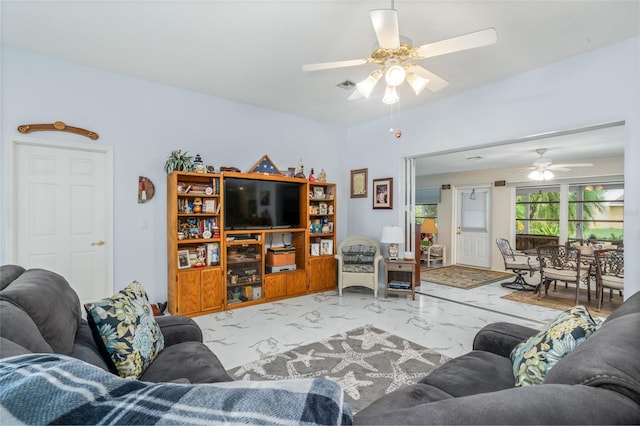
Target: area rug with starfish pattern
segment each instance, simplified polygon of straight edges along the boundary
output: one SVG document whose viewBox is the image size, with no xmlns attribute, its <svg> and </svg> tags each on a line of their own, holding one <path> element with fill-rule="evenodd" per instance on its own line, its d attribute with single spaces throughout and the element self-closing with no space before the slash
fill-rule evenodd
<svg viewBox="0 0 640 426">
<path fill-rule="evenodd" d="M 235 380 L 278 380 L 321 377 L 325 377 L 336 381 L 342 385 L 345 395 L 345 401 L 349 403 L 354 413 L 369 405 L 377 399 L 405 385 L 416 383 L 432 371 L 450 359 L 447 356 L 385 331 L 371 326 L 365 326 L 318 341 L 283 353 L 275 354 L 227 371 Z"/>
<path fill-rule="evenodd" d="M 509 279 L 516 276 L 512 273 L 503 272 L 464 266 L 454 265 L 437 268 L 427 268 L 425 265 L 421 267 L 420 280 L 465 289 L 469 289 L 495 282 Z"/>
</svg>

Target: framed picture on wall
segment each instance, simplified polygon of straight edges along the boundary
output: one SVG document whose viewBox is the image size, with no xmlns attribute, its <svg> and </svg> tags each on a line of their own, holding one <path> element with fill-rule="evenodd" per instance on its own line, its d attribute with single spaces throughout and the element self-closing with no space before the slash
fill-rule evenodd
<svg viewBox="0 0 640 426">
<path fill-rule="evenodd" d="M 374 194 L 373 203 L 373 209 L 393 209 L 392 201 L 393 197 L 392 195 L 393 187 L 393 178 L 385 178 L 383 179 L 379 179 L 373 180 L 373 190 Z"/>
<path fill-rule="evenodd" d="M 350 198 L 367 198 L 367 191 L 368 169 L 363 169 L 351 170 L 350 183 Z"/>
</svg>

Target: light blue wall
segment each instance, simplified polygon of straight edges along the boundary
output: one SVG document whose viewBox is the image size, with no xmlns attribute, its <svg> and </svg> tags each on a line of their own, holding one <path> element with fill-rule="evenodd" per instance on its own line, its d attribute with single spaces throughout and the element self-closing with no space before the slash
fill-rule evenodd
<svg viewBox="0 0 640 426">
<path fill-rule="evenodd" d="M 370 179 L 392 176 L 397 192 L 401 173 L 402 158 L 513 139 L 553 131 L 583 127 L 599 123 L 626 120 L 625 169 L 625 249 L 631 259 L 637 258 L 640 251 L 640 192 L 636 190 L 640 184 L 640 104 L 640 37 L 631 39 L 600 49 L 409 110 L 401 111 L 400 121 L 403 134 L 399 140 L 389 135 L 389 117 L 349 128 L 348 135 L 347 169 L 368 167 Z M 400 223 L 401 212 L 398 204 L 394 211 L 371 210 L 371 200 L 349 200 L 349 233 L 367 235 L 378 238 L 383 225 Z M 626 264 L 625 297 L 640 290 L 640 265 L 637 261 Z"/>
<path fill-rule="evenodd" d="M 86 138 L 68 133 L 41 132 L 32 134 L 35 138 L 103 144 L 114 148 L 114 288 L 119 290 L 134 279 L 144 283 L 152 302 L 166 300 L 167 287 L 166 246 L 166 177 L 163 167 L 170 150 L 181 149 L 200 154 L 207 164 L 234 166 L 246 172 L 266 153 L 279 168 L 295 167 L 302 158 L 307 172 L 313 167 L 317 174 L 324 167 L 329 181 L 333 181 L 343 172 L 342 155 L 346 139 L 346 129 L 244 104 L 73 64 L 12 49 L 2 49 L 2 126 L 3 156 L 8 135 L 18 135 L 17 125 L 31 123 L 51 123 L 58 120 L 97 132 L 101 137 L 94 142 Z M 149 177 L 155 183 L 156 195 L 148 204 L 137 204 L 137 182 L 140 175 Z M 346 210 L 338 211 L 337 232 L 342 236 L 347 230 L 339 224 L 346 223 Z M 6 263 L 6 232 L 2 232 L 0 264 Z M 2 196 L 2 231 L 7 229 L 7 202 Z M 142 230 L 139 223 L 147 221 L 147 228 Z"/>
<path fill-rule="evenodd" d="M 337 229 L 339 241 L 347 235 L 361 234 L 378 238 L 383 224 L 400 224 L 401 215 L 399 189 L 403 158 L 447 149 L 460 148 L 609 121 L 626 120 L 625 181 L 627 188 L 637 188 L 640 180 L 637 163 L 640 158 L 640 37 L 623 42 L 409 110 L 401 110 L 400 121 L 403 136 L 399 140 L 389 135 L 389 117 L 346 129 L 272 111 L 9 49 L 2 51 L 2 145 L 20 124 L 61 121 L 93 130 L 100 134 L 99 143 L 114 146 L 115 178 L 115 286 L 118 290 L 133 279 L 138 279 L 148 288 L 152 301 L 166 300 L 165 177 L 162 167 L 169 151 L 179 148 L 201 154 L 207 163 L 239 167 L 244 172 L 266 153 L 280 167 L 295 166 L 302 157 L 306 170 L 326 168 L 329 180 L 339 184 Z M 364 199 L 349 199 L 349 169 L 369 168 L 369 186 L 372 179 L 394 177 L 395 196 L 393 210 L 373 210 L 371 197 Z M 625 248 L 632 256 L 640 252 L 640 192 L 628 190 L 625 195 Z M 157 197 L 145 206 L 136 203 L 137 177 L 144 174 L 156 183 Z M 627 265 L 627 296 L 640 289 L 640 263 Z M 2 232 L 0 263 L 6 260 L 6 200 L 2 197 Z M 41 133 L 38 138 L 60 139 L 61 134 Z M 89 140 L 64 133 L 65 140 Z M 141 220 L 148 220 L 148 229 L 142 230 L 139 226 Z"/>
</svg>

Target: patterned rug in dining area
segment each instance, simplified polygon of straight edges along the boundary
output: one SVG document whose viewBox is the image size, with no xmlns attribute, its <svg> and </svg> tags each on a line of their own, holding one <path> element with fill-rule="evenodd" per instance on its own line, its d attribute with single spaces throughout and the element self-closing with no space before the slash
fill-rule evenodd
<svg viewBox="0 0 640 426">
<path fill-rule="evenodd" d="M 563 284 L 558 284 L 555 291 L 551 285 L 547 295 L 542 295 L 539 299 L 537 294 L 530 291 L 518 291 L 505 295 L 500 298 L 504 299 L 563 311 L 575 306 L 575 287 L 570 287 L 566 288 Z M 585 305 L 592 315 L 602 317 L 608 317 L 623 301 L 623 297 L 619 293 L 614 291 L 611 302 L 609 299 L 609 292 L 607 289 L 604 295 L 603 304 L 600 311 L 597 310 L 597 300 L 595 295 L 595 291 L 591 290 L 591 301 L 588 301 L 587 293 L 587 289 L 581 289 L 579 295 L 579 300 L 578 304 Z"/>
<path fill-rule="evenodd" d="M 449 359 L 444 355 L 398 336 L 371 326 L 366 326 L 343 333 L 282 353 L 272 355 L 227 371 L 235 380 L 279 380 L 324 377 L 332 379 L 341 384 L 344 390 L 345 399 L 355 413 L 381 397 L 404 385 L 416 383 Z"/>
<path fill-rule="evenodd" d="M 490 270 L 464 266 L 454 265 L 437 268 L 429 268 L 425 265 L 421 266 L 420 280 L 465 289 L 469 289 L 495 282 L 513 278 L 515 275 L 511 273 Z"/>
</svg>

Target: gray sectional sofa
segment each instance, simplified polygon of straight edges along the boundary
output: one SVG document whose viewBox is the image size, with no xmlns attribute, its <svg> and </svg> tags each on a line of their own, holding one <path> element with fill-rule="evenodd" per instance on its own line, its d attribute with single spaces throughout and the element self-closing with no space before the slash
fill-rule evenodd
<svg viewBox="0 0 640 426">
<path fill-rule="evenodd" d="M 549 371 L 543 384 L 516 388 L 510 355 L 515 346 L 539 331 L 509 323 L 497 323 L 486 326 L 476 335 L 471 352 L 449 361 L 414 385 L 405 387 L 386 395 L 354 415 L 354 424 L 626 424 L 640 424 L 640 291 L 632 296 L 609 316 L 599 328 L 583 343 L 563 358 Z"/>
<path fill-rule="evenodd" d="M 518 344 L 539 331 L 507 323 L 497 323 L 486 326 L 476 335 L 471 352 L 449 361 L 416 384 L 401 388 L 379 399 L 351 417 L 349 407 L 340 407 L 341 391 L 338 385 L 330 392 L 321 389 L 320 394 L 331 394 L 328 403 L 317 404 L 318 393 L 312 398 L 301 394 L 306 404 L 289 419 L 322 423 L 393 424 L 640 424 L 640 292 L 630 297 L 583 343 L 559 361 L 549 372 L 543 384 L 516 388 L 509 353 Z M 30 353 L 59 354 L 86 362 L 100 368 L 92 371 L 104 374 L 108 368 L 94 342 L 89 326 L 81 317 L 78 297 L 63 277 L 52 272 L 41 270 L 25 270 L 18 266 L 2 266 L 0 272 L 0 359 Z M 182 383 L 213 383 L 223 387 L 231 380 L 216 356 L 203 344 L 201 330 L 191 319 L 177 316 L 156 317 L 165 339 L 165 348 L 140 378 L 137 392 L 147 392 L 142 387 L 154 386 L 148 382 L 175 382 L 157 385 L 156 392 L 173 395 L 177 389 L 208 393 L 205 397 L 198 393 L 191 401 L 196 408 L 201 400 L 215 400 L 225 407 L 240 408 L 237 397 L 254 391 L 237 389 L 238 381 L 224 391 L 236 391 L 228 401 L 213 397 L 206 385 L 191 386 Z M 290 408 L 291 400 L 278 395 L 271 402 L 253 395 L 244 399 L 244 408 L 250 411 L 254 406 L 283 413 L 289 411 L 277 405 L 283 404 Z M 206 417 L 207 421 L 251 421 L 253 413 L 243 417 L 227 417 Z M 132 414 L 127 423 L 154 422 L 155 417 L 136 417 Z M 49 362 L 57 365 L 58 359 L 33 359 L 45 367 Z M 54 420 L 68 422 L 77 412 L 71 412 Z M 327 418 L 308 416 L 331 411 L 328 406 L 336 408 Z M 137 382 L 118 378 L 111 386 L 118 389 L 123 381 L 130 383 Z M 116 380 L 115 375 L 107 374 L 103 380 L 108 383 Z M 48 422 L 47 418 L 39 417 L 33 423 Z M 190 423 L 191 414 L 187 413 L 182 422 Z M 88 364 L 70 366 L 82 370 Z M 86 416 L 86 409 L 75 409 Z M 89 417 L 79 417 L 86 423 Z M 4 368 L 18 368 L 13 364 Z"/>
<path fill-rule="evenodd" d="M 76 358 L 109 371 L 108 366 L 96 345 L 87 321 L 82 318 L 80 301 L 76 293 L 62 276 L 50 271 L 39 269 L 26 270 L 17 265 L 0 266 L 0 358 L 28 353 L 55 353 Z M 217 357 L 202 341 L 202 332 L 196 323 L 189 318 L 180 316 L 161 316 L 156 318 L 164 336 L 165 347 L 139 380 L 151 382 L 171 382 L 210 383 L 232 381 Z"/>
</svg>

